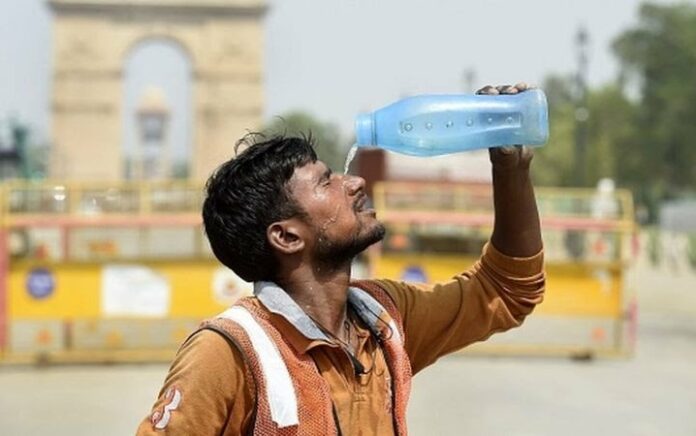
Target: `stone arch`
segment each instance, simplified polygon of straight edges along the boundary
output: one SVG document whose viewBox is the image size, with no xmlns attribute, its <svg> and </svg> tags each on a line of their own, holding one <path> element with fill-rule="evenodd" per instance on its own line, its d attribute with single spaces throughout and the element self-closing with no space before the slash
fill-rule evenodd
<svg viewBox="0 0 696 436">
<path fill-rule="evenodd" d="M 153 41 L 169 43 L 181 50 L 184 55 L 189 61 L 193 69 L 196 64 L 196 53 L 187 45 L 186 41 L 179 38 L 179 36 L 171 33 L 153 32 L 135 35 L 133 39 L 124 43 L 123 52 L 116 54 L 120 59 L 120 64 L 125 65 L 130 55 L 135 51 L 143 44 Z"/>
<path fill-rule="evenodd" d="M 231 156 L 234 143 L 247 129 L 260 125 L 262 113 L 262 36 L 261 19 L 266 9 L 264 0 L 200 0 L 192 3 L 172 0 L 49 0 L 54 16 L 54 61 L 52 115 L 54 143 L 51 170 L 52 177 L 88 180 L 92 179 L 119 179 L 122 174 L 122 115 L 123 71 L 128 53 L 140 42 L 154 37 L 173 40 L 186 51 L 191 61 L 193 104 L 193 144 L 191 156 L 191 178 L 204 180 L 216 166 Z"/>
</svg>

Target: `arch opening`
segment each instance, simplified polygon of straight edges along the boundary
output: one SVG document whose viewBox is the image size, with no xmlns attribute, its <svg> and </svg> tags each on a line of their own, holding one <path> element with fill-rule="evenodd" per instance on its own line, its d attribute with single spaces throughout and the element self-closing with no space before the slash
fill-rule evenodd
<svg viewBox="0 0 696 436">
<path fill-rule="evenodd" d="M 180 178 L 189 178 L 193 136 L 192 101 L 192 60 L 186 49 L 176 41 L 168 38 L 159 38 L 153 37 L 140 40 L 130 48 L 124 60 L 122 122 L 123 134 L 122 149 L 124 179 L 136 180 Z"/>
</svg>

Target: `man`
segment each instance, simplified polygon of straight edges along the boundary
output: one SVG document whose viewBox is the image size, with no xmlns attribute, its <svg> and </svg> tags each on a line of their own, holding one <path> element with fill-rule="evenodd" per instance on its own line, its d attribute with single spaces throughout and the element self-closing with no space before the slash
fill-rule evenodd
<svg viewBox="0 0 696 436">
<path fill-rule="evenodd" d="M 379 435 L 406 434 L 406 409 L 411 376 L 446 354 L 520 324 L 542 299 L 544 287 L 540 225 L 529 172 L 532 153 L 526 146 L 490 149 L 493 172 L 495 228 L 480 260 L 472 268 L 449 281 L 433 285 L 403 283 L 386 280 L 351 281 L 351 259 L 384 236 L 384 228 L 367 204 L 363 178 L 333 173 L 315 155 L 309 139 L 278 137 L 254 143 L 236 158 L 222 165 L 208 182 L 203 214 L 205 229 L 217 259 L 246 280 L 254 282 L 255 296 L 241 301 L 190 336 L 178 352 L 151 415 L 141 423 L 138 434 L 214 435 L 326 435 Z M 523 85 L 482 88 L 480 94 L 517 93 L 528 88 Z"/>
</svg>

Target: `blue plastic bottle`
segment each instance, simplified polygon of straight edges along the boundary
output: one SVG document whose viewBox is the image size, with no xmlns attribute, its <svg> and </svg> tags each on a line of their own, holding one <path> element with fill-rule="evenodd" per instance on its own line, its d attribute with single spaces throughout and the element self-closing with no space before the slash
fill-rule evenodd
<svg viewBox="0 0 696 436">
<path fill-rule="evenodd" d="M 357 115 L 355 127 L 358 147 L 375 146 L 405 154 L 419 156 L 434 156 L 469 150 L 516 144 L 542 145 L 548 140 L 548 109 L 545 95 L 542 90 L 534 89 L 514 95 L 425 95 L 406 98 L 376 111 Z"/>
</svg>

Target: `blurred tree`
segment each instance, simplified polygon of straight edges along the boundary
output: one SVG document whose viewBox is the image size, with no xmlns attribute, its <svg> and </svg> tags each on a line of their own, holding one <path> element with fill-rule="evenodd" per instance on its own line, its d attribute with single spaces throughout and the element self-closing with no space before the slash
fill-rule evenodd
<svg viewBox="0 0 696 436">
<path fill-rule="evenodd" d="M 533 175 L 536 183 L 540 185 L 553 186 L 572 186 L 574 118 L 573 86 L 571 77 L 553 75 L 548 77 L 542 86 L 547 96 L 549 107 L 550 136 L 547 145 L 536 149 L 533 168 Z"/>
<path fill-rule="evenodd" d="M 26 177 L 36 180 L 44 179 L 47 177 L 50 163 L 50 146 L 45 143 L 30 142 L 26 151 L 26 169 L 27 167 Z"/>
<path fill-rule="evenodd" d="M 691 268 L 696 270 L 696 234 L 692 233 L 688 235 L 687 257 L 688 255 L 689 264 Z"/>
<path fill-rule="evenodd" d="M 634 161 L 642 157 L 632 149 L 635 139 L 635 127 L 634 123 L 636 110 L 635 104 L 629 101 L 618 85 L 607 85 L 602 88 L 591 90 L 588 96 L 589 117 L 588 122 L 589 141 L 590 145 L 587 155 L 588 160 L 586 178 L 591 185 L 595 186 L 600 179 L 608 177 L 625 184 L 635 165 Z"/>
<path fill-rule="evenodd" d="M 626 159 L 617 155 L 617 151 L 625 149 L 629 150 L 632 143 L 634 105 L 625 97 L 620 88 L 614 85 L 588 91 L 587 106 L 589 115 L 587 126 L 589 135 L 588 148 L 585 154 L 585 180 L 589 186 L 594 186 L 603 177 L 618 178 L 622 175 L 621 169 Z M 574 90 L 575 85 L 573 77 L 549 76 L 545 81 L 543 87 L 548 97 L 551 136 L 547 145 L 536 150 L 533 170 L 536 183 L 541 185 L 562 186 L 575 186 L 574 170 L 575 162 L 574 144 L 576 105 Z"/>
<path fill-rule="evenodd" d="M 262 128 L 262 132 L 266 135 L 278 134 L 293 135 L 311 135 L 314 140 L 315 145 L 315 149 L 320 159 L 326 163 L 329 167 L 336 171 L 342 171 L 347 152 L 347 148 L 342 143 L 339 129 L 334 124 L 320 121 L 309 114 L 299 111 L 293 111 L 279 117 L 274 118 Z"/>
<path fill-rule="evenodd" d="M 0 138 L 0 178 L 24 178 L 39 179 L 44 178 L 47 172 L 48 166 L 49 147 L 45 144 L 38 143 L 34 138 L 32 130 L 26 125 L 13 119 L 3 126 L 8 131 L 4 138 Z"/>
<path fill-rule="evenodd" d="M 190 177 L 190 173 L 189 162 L 185 159 L 181 160 L 175 160 L 172 166 L 171 177 L 175 179 L 181 179 L 185 180 Z"/>
<path fill-rule="evenodd" d="M 656 202 L 662 199 L 671 198 L 696 189 L 696 145 L 696 81 L 693 76 L 696 69 L 696 5 L 691 4 L 661 5 L 647 3 L 641 6 L 639 24 L 624 32 L 614 41 L 613 48 L 621 63 L 626 79 L 635 79 L 640 89 L 639 102 L 635 115 L 635 136 L 632 143 L 624 143 L 617 148 L 617 155 L 621 160 L 619 178 L 633 188 L 639 200 L 647 204 L 651 210 L 653 220 Z"/>
</svg>

